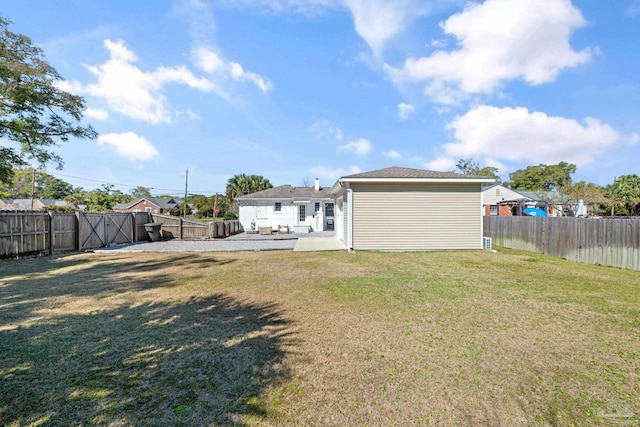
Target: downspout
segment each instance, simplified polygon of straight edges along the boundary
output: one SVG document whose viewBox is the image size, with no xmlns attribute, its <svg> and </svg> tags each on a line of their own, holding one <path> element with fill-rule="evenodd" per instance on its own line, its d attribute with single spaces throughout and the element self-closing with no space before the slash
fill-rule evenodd
<svg viewBox="0 0 640 427">
<path fill-rule="evenodd" d="M 347 194 L 347 198 L 349 206 L 349 214 L 347 232 L 347 247 L 349 252 L 351 253 L 355 252 L 353 246 L 353 190 L 348 186 L 344 188 L 346 188 Z"/>
</svg>

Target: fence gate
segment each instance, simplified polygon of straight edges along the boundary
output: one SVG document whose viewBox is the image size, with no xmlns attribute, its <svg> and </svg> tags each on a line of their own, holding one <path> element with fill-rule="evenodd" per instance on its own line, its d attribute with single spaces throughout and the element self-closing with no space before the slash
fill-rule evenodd
<svg viewBox="0 0 640 427">
<path fill-rule="evenodd" d="M 105 219 L 106 235 L 107 245 L 113 243 L 118 244 L 134 242 L 134 235 L 133 216 L 129 213 L 104 213 Z"/>
<path fill-rule="evenodd" d="M 127 213 L 92 213 L 82 212 L 79 216 L 79 249 L 82 250 L 103 247 L 113 243 L 117 244 L 133 242 L 133 218 L 131 214 Z"/>
</svg>

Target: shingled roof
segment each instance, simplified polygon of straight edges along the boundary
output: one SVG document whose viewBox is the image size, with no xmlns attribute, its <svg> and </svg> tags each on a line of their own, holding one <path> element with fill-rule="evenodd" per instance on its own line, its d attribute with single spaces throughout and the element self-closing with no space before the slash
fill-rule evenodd
<svg viewBox="0 0 640 427">
<path fill-rule="evenodd" d="M 296 199 L 300 198 L 309 199 L 314 199 L 329 198 L 330 188 L 321 188 L 317 190 L 313 187 L 294 187 L 290 185 L 282 185 L 280 186 L 241 196 L 235 198 L 238 200 L 272 199 L 288 199 L 292 198 Z"/>
<path fill-rule="evenodd" d="M 436 179 L 440 178 L 445 179 L 465 179 L 482 178 L 486 179 L 487 177 L 483 176 L 469 175 L 450 172 L 443 172 L 410 168 L 398 167 L 394 167 L 396 166 L 345 176 L 342 178 L 347 180 L 353 178 L 364 178 L 383 179 L 387 178 L 396 179 Z"/>
</svg>

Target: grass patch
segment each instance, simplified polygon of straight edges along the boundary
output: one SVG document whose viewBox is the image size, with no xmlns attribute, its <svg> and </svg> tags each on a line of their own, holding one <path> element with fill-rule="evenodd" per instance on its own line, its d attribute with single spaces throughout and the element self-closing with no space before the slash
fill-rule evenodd
<svg viewBox="0 0 640 427">
<path fill-rule="evenodd" d="M 573 263 L 552 257 L 502 249 L 498 254 L 479 252 L 381 253 L 315 253 L 269 252 L 171 254 L 88 254 L 1 262 L 0 279 L 0 425 L 484 425 L 600 425 L 613 423 L 640 424 L 640 273 L 631 271 Z"/>
</svg>

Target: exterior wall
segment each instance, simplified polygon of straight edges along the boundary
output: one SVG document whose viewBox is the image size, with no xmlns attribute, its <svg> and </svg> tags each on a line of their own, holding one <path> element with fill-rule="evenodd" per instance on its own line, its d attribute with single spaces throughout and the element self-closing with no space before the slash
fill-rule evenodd
<svg viewBox="0 0 640 427">
<path fill-rule="evenodd" d="M 275 212 L 275 205 L 276 201 L 245 200 L 240 202 L 239 211 L 239 220 L 245 230 L 250 230 L 252 221 L 255 222 L 256 227 L 270 227 L 275 230 L 280 226 L 288 226 L 291 231 L 295 225 L 305 225 L 311 227 L 313 231 L 323 231 L 326 221 L 324 214 L 324 207 L 327 200 L 323 199 L 321 200 L 313 200 L 307 203 L 294 203 L 290 200 L 281 200 L 281 212 Z M 305 206 L 305 217 L 303 221 L 299 220 L 299 208 L 301 205 Z M 315 208 L 315 202 L 320 203 L 320 211 L 316 213 Z"/>
<path fill-rule="evenodd" d="M 498 207 L 498 215 L 496 216 L 513 216 L 510 207 L 505 205 L 501 205 L 499 206 Z M 490 212 L 490 204 L 486 204 L 482 207 L 484 208 L 483 213 L 486 216 L 492 216 Z M 497 215 L 492 215 L 495 216 Z"/>
<path fill-rule="evenodd" d="M 353 194 L 353 249 L 401 251 L 457 249 L 482 249 L 482 200 L 480 184 L 396 184 L 374 185 L 352 184 Z"/>
<path fill-rule="evenodd" d="M 482 191 L 482 205 L 494 205 L 501 201 L 522 199 L 523 198 L 528 198 L 522 194 L 515 191 L 507 188 L 501 185 L 496 185 L 489 187 Z"/>
<path fill-rule="evenodd" d="M 294 220 L 297 213 L 297 207 L 291 204 L 291 201 L 281 201 L 281 212 L 275 212 L 275 202 L 267 201 L 243 201 L 239 207 L 239 220 L 243 228 L 246 230 L 252 229 L 252 222 L 254 222 L 257 230 L 260 227 L 270 227 L 275 230 L 278 226 L 287 226 L 291 229 L 294 224 Z"/>
</svg>

